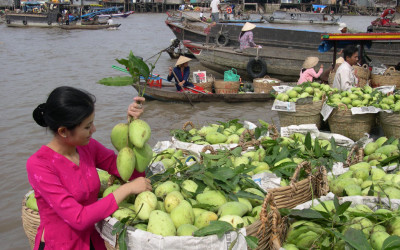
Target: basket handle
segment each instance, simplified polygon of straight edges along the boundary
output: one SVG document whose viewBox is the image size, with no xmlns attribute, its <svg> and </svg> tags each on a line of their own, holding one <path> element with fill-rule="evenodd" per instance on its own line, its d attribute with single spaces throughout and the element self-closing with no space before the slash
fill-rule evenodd
<svg viewBox="0 0 400 250">
<path fill-rule="evenodd" d="M 345 167 L 348 167 L 362 161 L 364 156 L 364 151 L 362 147 L 360 149 L 357 144 L 353 146 L 349 152 L 349 154 L 345 162 Z M 353 153 L 355 153 L 355 156 L 353 160 L 353 157 Z"/>
<path fill-rule="evenodd" d="M 395 72 L 397 70 L 392 66 L 388 68 L 385 72 L 386 74 L 386 72 L 389 73 Z"/>
<path fill-rule="evenodd" d="M 342 103 L 340 103 L 339 105 L 338 103 L 338 110 L 341 110 L 339 108 L 342 108 L 342 110 L 347 111 L 348 111 L 348 109 L 347 105 L 346 105 Z"/>
<path fill-rule="evenodd" d="M 217 154 L 217 153 L 213 147 L 209 145 L 206 145 L 206 147 L 205 145 L 201 151 L 203 153 L 205 153 L 208 149 L 210 152 L 210 153 L 214 155 Z"/>
<path fill-rule="evenodd" d="M 369 70 L 369 66 L 367 64 L 363 64 L 362 67 L 365 69 Z"/>
<path fill-rule="evenodd" d="M 275 140 L 279 138 L 280 136 L 280 134 L 276 126 L 273 124 L 271 125 L 270 123 L 269 129 L 272 135 L 271 136 L 272 139 Z"/>
<path fill-rule="evenodd" d="M 268 193 L 265 198 L 262 207 L 260 215 L 261 224 L 257 232 L 258 235 L 262 230 L 262 237 L 264 237 L 266 229 L 269 229 L 271 232 L 268 245 L 273 246 L 272 249 L 279 249 L 281 245 L 280 235 L 279 224 L 282 223 L 282 219 L 278 209 L 274 201 L 273 193 Z M 270 209 L 268 212 L 268 205 Z"/>
<path fill-rule="evenodd" d="M 185 132 L 186 130 L 187 132 L 186 127 L 190 125 L 192 127 L 190 128 L 195 128 L 194 124 L 192 123 L 194 122 L 188 121 L 186 122 L 185 122 L 182 128 Z"/>
<path fill-rule="evenodd" d="M 301 169 L 303 169 L 304 168 L 306 172 L 310 175 L 311 175 L 311 166 L 310 162 L 306 161 L 304 161 L 297 166 L 295 171 L 293 175 L 290 179 L 291 179 L 290 184 L 290 186 L 294 185 L 298 180 L 298 178 L 300 174 Z"/>
</svg>

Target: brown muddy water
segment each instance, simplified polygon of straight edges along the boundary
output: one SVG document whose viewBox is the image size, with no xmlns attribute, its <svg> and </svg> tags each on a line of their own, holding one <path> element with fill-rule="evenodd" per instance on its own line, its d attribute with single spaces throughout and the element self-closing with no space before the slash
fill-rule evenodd
<svg viewBox="0 0 400 250">
<path fill-rule="evenodd" d="M 98 130 L 93 137 L 111 149 L 109 134 L 114 125 L 125 120 L 127 107 L 137 92 L 131 87 L 108 87 L 95 83 L 101 78 L 125 74 L 110 67 L 118 64 L 114 59 L 126 57 L 131 49 L 134 54 L 146 59 L 170 45 L 170 41 L 174 36 L 164 23 L 166 14 L 135 14 L 125 19 L 115 19 L 114 21 L 122 24 L 119 30 L 72 30 L 29 28 L 10 28 L 0 24 L 0 95 L 0 160 L 0 193 L 0 235 L 1 249 L 29 249 L 29 244 L 22 227 L 21 214 L 21 201 L 30 188 L 27 178 L 25 164 L 28 157 L 51 139 L 52 134 L 36 124 L 32 118 L 32 111 L 39 104 L 45 101 L 48 94 L 56 87 L 66 85 L 86 89 L 97 97 L 95 123 Z M 276 113 L 271 111 L 271 103 L 240 103 L 236 104 L 216 103 L 195 103 L 193 108 L 187 103 L 167 103 L 156 101 L 150 101 L 145 103 L 145 112 L 142 118 L 148 122 L 152 129 L 151 145 L 162 140 L 169 140 L 171 129 L 181 128 L 184 122 L 191 121 L 200 126 L 210 122 L 225 121 L 237 118 L 257 123 L 258 118 L 279 125 Z M 342 17 L 351 28 L 362 31 L 374 17 Z M 156 64 L 155 73 L 166 76 L 169 66 L 173 66 L 176 60 L 171 60 L 164 52 Z M 306 26 L 295 27 L 301 29 L 310 29 L 335 32 L 338 27 Z M 191 62 L 192 71 L 198 69 L 207 70 L 198 63 Z M 277 27 L 291 28 L 289 26 L 281 25 Z"/>
</svg>

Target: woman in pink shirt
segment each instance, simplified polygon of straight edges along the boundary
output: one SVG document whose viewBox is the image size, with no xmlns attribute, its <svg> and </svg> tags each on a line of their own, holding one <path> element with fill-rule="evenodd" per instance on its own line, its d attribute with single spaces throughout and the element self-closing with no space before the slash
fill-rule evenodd
<svg viewBox="0 0 400 250">
<path fill-rule="evenodd" d="M 303 83 L 304 82 L 312 82 L 314 78 L 319 78 L 323 71 L 323 64 L 321 64 L 320 68 L 317 74 L 314 69 L 314 68 L 318 63 L 320 58 L 316 57 L 307 57 L 303 64 L 302 68 L 300 72 L 300 77 L 297 84 L 299 85 Z"/>
<path fill-rule="evenodd" d="M 49 128 L 54 135 L 51 141 L 42 147 L 28 159 L 27 164 L 28 179 L 35 192 L 41 222 L 36 236 L 34 249 L 106 249 L 102 239 L 95 229 L 94 225 L 110 215 L 118 209 L 118 205 L 128 196 L 152 189 L 149 179 L 144 178 L 145 173 L 134 172 L 129 182 L 121 186 L 111 194 L 100 200 L 96 199 L 100 188 L 100 183 L 96 168 L 102 169 L 115 176 L 119 176 L 116 165 L 116 155 L 113 150 L 108 149 L 91 137 L 96 130 L 94 123 L 94 107 L 95 97 L 88 93 L 71 87 L 59 87 L 52 91 L 45 103 L 39 105 L 33 112 L 33 118 L 40 126 Z M 128 115 L 137 118 L 144 112 L 139 102 L 145 102 L 143 97 L 135 97 L 133 103 L 128 106 Z"/>
</svg>

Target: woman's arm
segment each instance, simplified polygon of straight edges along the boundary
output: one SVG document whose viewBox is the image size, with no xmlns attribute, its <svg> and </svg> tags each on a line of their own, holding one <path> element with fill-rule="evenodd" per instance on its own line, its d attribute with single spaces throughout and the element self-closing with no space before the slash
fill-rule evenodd
<svg viewBox="0 0 400 250">
<path fill-rule="evenodd" d="M 250 47 L 257 47 L 257 46 L 254 42 L 253 38 L 253 34 L 250 30 L 250 32 L 248 32 L 248 40 Z"/>
<path fill-rule="evenodd" d="M 186 67 L 184 70 L 184 73 L 182 81 L 188 82 L 188 79 L 190 75 L 190 67 Z"/>
</svg>

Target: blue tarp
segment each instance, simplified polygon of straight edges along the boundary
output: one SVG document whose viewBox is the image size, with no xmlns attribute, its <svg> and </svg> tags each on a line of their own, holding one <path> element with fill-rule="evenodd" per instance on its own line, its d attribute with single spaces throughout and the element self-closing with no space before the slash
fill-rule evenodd
<svg viewBox="0 0 400 250">
<path fill-rule="evenodd" d="M 361 43 L 369 49 L 371 46 L 372 42 L 370 41 L 322 41 L 318 48 L 318 51 L 322 53 L 329 51 L 334 45 L 334 42 L 338 43 L 337 44 L 337 48 L 343 48 L 347 46 L 348 45 L 354 45 L 361 44 Z"/>
<path fill-rule="evenodd" d="M 323 9 L 327 6 L 323 5 L 314 5 L 313 3 L 312 7 L 313 5 L 313 10 L 317 10 L 318 8 Z"/>
</svg>

